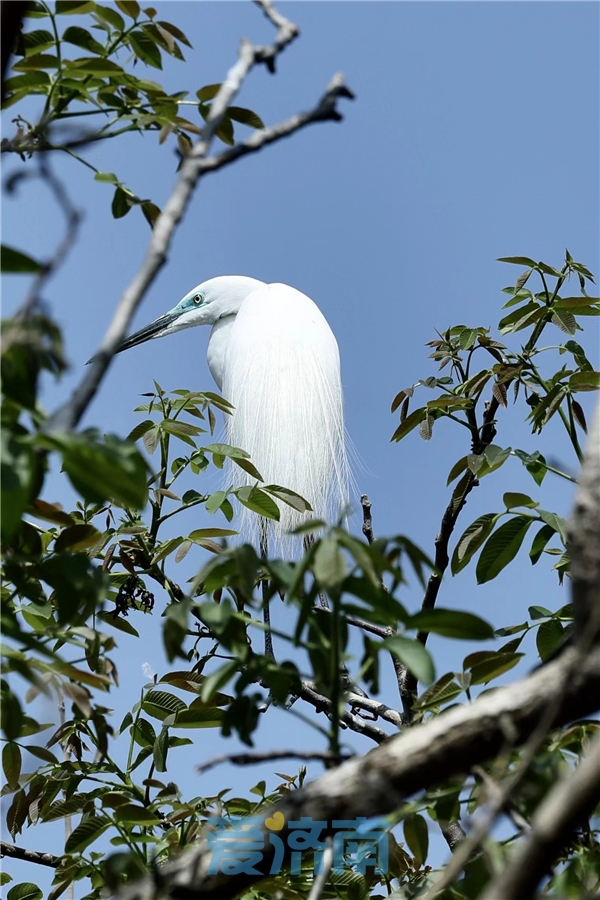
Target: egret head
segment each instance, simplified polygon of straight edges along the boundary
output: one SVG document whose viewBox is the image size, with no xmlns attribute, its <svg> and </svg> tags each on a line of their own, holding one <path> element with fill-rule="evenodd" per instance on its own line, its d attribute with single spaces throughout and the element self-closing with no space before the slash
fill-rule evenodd
<svg viewBox="0 0 600 900">
<path fill-rule="evenodd" d="M 263 286 L 263 282 L 244 276 L 218 276 L 196 286 L 171 310 L 125 339 L 119 348 L 119 352 L 150 340 L 168 335 L 183 329 L 200 325 L 214 325 L 218 320 L 231 315 L 236 315 L 247 296 L 258 288 Z"/>
</svg>

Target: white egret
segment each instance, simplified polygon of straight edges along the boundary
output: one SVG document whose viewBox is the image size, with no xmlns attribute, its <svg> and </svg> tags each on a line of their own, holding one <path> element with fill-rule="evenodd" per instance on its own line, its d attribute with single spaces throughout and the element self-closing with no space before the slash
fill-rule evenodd
<svg viewBox="0 0 600 900">
<path fill-rule="evenodd" d="M 299 513 L 280 502 L 280 523 L 269 523 L 270 543 L 286 553 L 293 552 L 293 543 L 284 535 L 309 516 L 331 522 L 338 520 L 348 504 L 349 472 L 346 449 L 338 344 L 327 322 L 314 302 L 296 289 L 283 284 L 267 284 L 245 276 L 217 276 L 195 287 L 170 311 L 123 341 L 120 350 L 197 325 L 212 325 L 207 354 L 208 367 L 221 393 L 234 407 L 233 415 L 227 417 L 228 442 L 246 451 L 267 484 L 274 484 L 296 491 L 312 505 L 312 514 Z M 266 552 L 265 521 L 247 509 L 240 509 L 237 527 L 243 538 Z M 255 480 L 237 467 L 235 486 L 254 484 Z"/>
</svg>

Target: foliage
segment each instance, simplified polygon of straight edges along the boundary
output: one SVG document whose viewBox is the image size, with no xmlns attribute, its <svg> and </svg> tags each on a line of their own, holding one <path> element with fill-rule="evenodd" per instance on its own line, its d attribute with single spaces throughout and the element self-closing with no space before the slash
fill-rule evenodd
<svg viewBox="0 0 600 900">
<path fill-rule="evenodd" d="M 17 152 L 24 160 L 39 152 L 58 149 L 93 170 L 95 180 L 115 187 L 111 207 L 114 218 L 122 217 L 138 205 L 152 227 L 160 211 L 151 198 L 141 198 L 113 173 L 100 171 L 76 152 L 77 148 L 132 132 L 140 133 L 155 132 L 161 144 L 174 135 L 179 155 L 183 157 L 190 152 L 194 137 L 200 135 L 219 84 L 204 85 L 196 91 L 196 99 L 188 99 L 190 90 L 168 93 L 156 80 L 134 74 L 139 63 L 152 70 L 162 70 L 163 54 L 185 62 L 181 45 L 192 46 L 185 34 L 174 24 L 157 18 L 157 11 L 150 7 L 142 9 L 137 2 L 116 2 L 116 8 L 89 0 L 78 2 L 31 2 L 26 15 L 40 25 L 20 35 L 14 51 L 18 59 L 12 65 L 13 75 L 4 82 L 4 110 L 36 95 L 45 99 L 35 124 L 27 118 L 29 109 L 15 118 L 16 132 L 12 139 L 4 138 L 1 150 Z M 228 145 L 234 144 L 234 121 L 253 128 L 264 128 L 263 122 L 256 113 L 241 107 L 230 107 L 215 136 Z M 87 27 L 70 24 L 73 15 L 83 16 Z M 198 123 L 191 120 L 181 113 L 199 113 Z M 104 118 L 102 126 L 91 125 L 97 115 Z"/>
<path fill-rule="evenodd" d="M 433 562 L 405 535 L 365 542 L 340 527 L 309 523 L 298 531 L 305 550 L 299 560 L 262 559 L 251 546 L 231 544 L 236 503 L 276 520 L 282 503 L 310 512 L 307 502 L 284 486 L 265 484 L 245 450 L 213 441 L 217 414 L 230 415 L 229 401 L 209 391 L 165 390 L 156 383 L 136 411 L 143 417 L 125 438 L 89 430 L 77 434 L 49 432 L 38 400 L 41 377 L 65 369 L 60 331 L 48 317 L 31 311 L 6 325 L 3 344 L 2 464 L 3 626 L 2 719 L 7 830 L 13 838 L 37 823 L 75 820 L 55 873 L 52 899 L 76 881 L 91 899 L 140 875 L 208 832 L 210 816 L 254 816 L 304 782 L 305 768 L 280 779 L 272 793 L 259 781 L 250 798 L 229 796 L 228 788 L 192 798 L 176 780 L 177 748 L 191 743 L 190 729 L 214 728 L 249 744 L 272 704 L 289 710 L 310 691 L 328 717 L 305 719 L 336 755 L 357 721 L 369 736 L 366 690 L 378 695 L 382 660 L 392 659 L 424 688 L 406 698 L 403 725 L 432 718 L 451 705 L 471 700 L 524 659 L 526 634 L 533 631 L 540 661 L 554 654 L 569 634 L 573 616 L 567 603 L 556 611 L 532 604 L 522 622 L 497 629 L 474 614 L 424 602 L 421 611 L 408 611 L 402 597 L 409 573 L 427 592 L 449 564 L 453 576 L 472 565 L 479 584 L 486 584 L 513 562 L 527 540 L 532 565 L 549 559 L 562 582 L 570 567 L 565 523 L 554 511 L 542 509 L 534 494 L 549 472 L 573 482 L 538 450 L 532 453 L 496 444 L 499 408 L 508 408 L 509 387 L 540 442 L 550 418 L 561 420 L 578 460 L 586 420 L 578 394 L 599 388 L 599 377 L 575 337 L 583 317 L 600 315 L 599 301 L 586 293 L 592 274 L 568 254 L 561 270 L 521 256 L 502 261 L 528 267 L 510 288 L 497 335 L 486 328 L 455 325 L 431 341 L 432 357 L 448 374 L 427 377 L 398 393 L 391 408 L 401 416 L 392 440 L 399 441 L 417 428 L 423 440 L 432 440 L 437 420 L 446 417 L 467 430 L 465 454 L 450 467 L 451 493 L 442 528 L 447 554 Z M 198 129 L 178 114 L 185 94 L 166 95 L 158 85 L 127 72 L 118 53 L 160 69 L 162 52 L 181 58 L 185 35 L 136 3 L 117 2 L 118 9 L 91 2 L 33 4 L 31 15 L 50 27 L 23 33 L 9 88 L 9 105 L 39 93 L 45 98 L 42 116 L 9 148 L 27 155 L 56 147 L 73 154 L 70 143 L 53 143 L 56 123 L 103 111 L 111 117 L 86 143 L 137 130 L 176 134 L 181 148 Z M 391 816 L 389 874 L 329 876 L 323 897 L 363 898 L 384 886 L 397 897 L 413 897 L 431 882 L 430 835 L 437 825 L 464 819 L 486 802 L 485 780 L 479 772 L 439 783 Z M 574 765 L 599 724 L 584 720 L 550 734 L 510 801 L 509 835 L 486 842 L 445 897 L 474 899 L 489 879 L 489 860 L 499 865 L 561 770 Z M 161 675 L 149 674 L 138 701 L 117 726 L 107 698 L 119 685 L 114 653 L 120 634 L 138 637 L 137 618 L 158 613 L 167 664 Z M 561 857 L 544 891 L 562 897 L 594 893 L 600 884 L 597 821 L 588 822 Z M 504 489 L 496 510 L 478 517 L 448 546 L 468 493 L 514 459 L 532 476 L 532 496 Z M 439 674 L 425 643 L 430 632 L 450 640 L 499 641 L 498 645 L 465 655 L 460 671 Z M 313 871 L 262 881 L 247 897 L 306 897 Z M 69 512 L 43 498 L 45 474 L 57 460 L 77 499 Z M 256 480 L 252 487 L 208 491 L 206 474 L 227 465 L 241 467 Z M 482 773 L 497 780 L 523 766 L 523 752 L 510 747 Z M 63 709 L 60 723 L 37 722 L 25 705 L 41 693 Z M 134 205 L 148 206 L 111 175 L 95 174 L 116 186 L 112 210 L 117 218 Z M 280 596 L 290 611 L 287 630 L 264 624 L 260 613 Z M 215 526 L 191 531 L 178 526 L 183 513 L 196 506 L 214 516 Z M 40 264 L 11 248 L 2 256 L 7 271 L 35 274 Z M 183 588 L 175 567 L 190 553 L 198 554 L 197 575 Z M 249 112 L 231 108 L 220 137 L 232 140 L 231 119 L 262 127 Z M 263 648 L 264 632 L 272 630 L 288 653 L 277 661 Z M 34 882 L 12 886 L 8 900 L 43 896 Z M 362 632 L 364 652 L 358 665 L 350 653 L 350 629 Z M 60 23 L 73 12 L 90 17 L 90 30 Z M 198 90 L 202 117 L 215 93 L 214 84 Z M 434 398 L 410 411 L 420 388 L 436 392 Z M 554 327 L 562 343 L 542 348 L 541 336 Z M 579 281 L 581 296 L 564 296 L 571 279 Z M 68 59 L 66 46 L 82 48 L 90 56 Z M 374 706 L 383 723 L 394 701 Z"/>
</svg>

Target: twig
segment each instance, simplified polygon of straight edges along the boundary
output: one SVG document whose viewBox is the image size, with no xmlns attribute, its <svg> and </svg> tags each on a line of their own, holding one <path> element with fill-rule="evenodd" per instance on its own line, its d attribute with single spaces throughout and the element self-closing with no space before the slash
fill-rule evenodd
<svg viewBox="0 0 600 900">
<path fill-rule="evenodd" d="M 343 711 L 340 715 L 340 723 L 356 733 L 362 734 L 371 739 L 377 744 L 381 744 L 390 737 L 381 729 L 364 721 L 364 720 L 347 711 Z M 314 706 L 317 712 L 322 712 L 330 716 L 331 712 L 331 702 L 328 698 L 316 691 L 314 685 L 309 682 L 302 682 L 302 686 L 299 697 Z"/>
<path fill-rule="evenodd" d="M 51 259 L 35 277 L 31 286 L 27 297 L 23 304 L 16 314 L 18 319 L 26 319 L 40 303 L 42 290 L 52 276 L 60 267 L 76 241 L 83 214 L 73 204 L 62 182 L 54 175 L 46 158 L 40 156 L 39 165 L 39 176 L 49 187 L 66 220 L 66 230 Z"/>
<path fill-rule="evenodd" d="M 372 505 L 367 495 L 361 495 L 360 501 L 363 512 L 363 520 L 362 531 L 369 544 L 372 544 L 374 540 L 372 525 L 371 509 Z"/>
<path fill-rule="evenodd" d="M 226 754 L 215 757 L 196 767 L 197 774 L 201 774 L 218 765 L 227 762 L 237 765 L 250 765 L 282 759 L 291 758 L 306 761 L 311 761 L 315 760 L 338 764 L 351 758 L 351 754 L 334 754 L 329 751 L 306 751 L 284 750 L 277 750 L 264 752 L 251 752 L 236 754 Z"/>
<path fill-rule="evenodd" d="M 333 863 L 333 840 L 331 834 L 326 837 L 326 848 L 323 854 L 322 870 L 319 874 L 315 875 L 313 881 L 307 900 L 319 900 L 325 887 L 331 871 Z"/>
<path fill-rule="evenodd" d="M 229 153 L 207 159 L 212 140 L 226 112 L 254 65 L 263 62 L 271 69 L 275 58 L 298 33 L 297 28 L 282 17 L 267 0 L 261 0 L 260 6 L 272 22 L 276 23 L 279 30 L 272 48 L 256 47 L 246 40 L 241 43 L 238 61 L 229 71 L 211 105 L 211 109 L 201 136 L 183 162 L 176 185 L 155 224 L 144 261 L 118 303 L 110 325 L 90 366 L 69 400 L 52 414 L 46 430 L 69 430 L 76 426 L 96 393 L 114 354 L 124 337 L 134 313 L 165 262 L 174 233 L 190 203 L 199 179 L 207 172 L 216 170 L 242 156 L 291 133 L 309 122 L 341 118 L 334 108 L 338 96 L 349 96 L 350 92 L 339 83 L 329 89 L 315 110 L 266 131 L 256 133 L 255 138 L 233 148 Z"/>
<path fill-rule="evenodd" d="M 439 532 L 435 540 L 434 570 L 429 577 L 421 607 L 423 611 L 434 608 L 444 573 L 449 563 L 449 543 L 458 518 L 465 505 L 469 494 L 478 482 L 476 475 L 472 474 L 467 482 L 461 497 L 450 501 L 443 515 Z M 494 422 L 495 415 L 498 409 L 498 401 L 493 397 L 485 411 L 479 440 L 476 444 L 473 440 L 472 452 L 479 456 L 493 440 L 496 433 Z M 412 708 L 417 691 L 417 680 L 411 673 L 406 672 L 401 692 L 403 707 L 412 716 Z M 429 636 L 427 632 L 419 632 L 416 637 L 422 644 L 426 644 Z"/>
<path fill-rule="evenodd" d="M 353 709 L 362 709 L 368 711 L 376 718 L 381 718 L 400 728 L 404 725 L 404 720 L 401 713 L 379 701 L 374 700 L 366 696 L 358 695 L 350 692 L 347 696 L 347 701 Z"/>
<path fill-rule="evenodd" d="M 600 734 L 594 738 L 587 753 L 574 772 L 563 778 L 550 792 L 538 808 L 527 836 L 511 856 L 503 871 L 493 880 L 482 896 L 482 900 L 529 900 L 533 895 L 538 884 L 551 868 L 556 857 L 568 842 L 578 825 L 591 816 L 600 801 Z"/>
<path fill-rule="evenodd" d="M 0 841 L 0 857 L 8 857 L 49 867 L 56 868 L 61 864 L 61 858 L 50 853 L 31 850 L 13 845 Z"/>
</svg>

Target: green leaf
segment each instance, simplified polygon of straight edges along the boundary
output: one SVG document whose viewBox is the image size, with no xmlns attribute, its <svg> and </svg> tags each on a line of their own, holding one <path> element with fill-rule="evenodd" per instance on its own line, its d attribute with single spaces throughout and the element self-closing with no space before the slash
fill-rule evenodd
<svg viewBox="0 0 600 900">
<path fill-rule="evenodd" d="M 110 7 L 99 4 L 96 4 L 95 15 L 107 22 L 115 29 L 121 33 L 125 28 L 125 22 L 118 12 Z"/>
<path fill-rule="evenodd" d="M 1 245 L 1 272 L 6 273 L 35 274 L 45 270 L 45 266 L 24 253 L 6 245 Z"/>
<path fill-rule="evenodd" d="M 264 481 L 263 477 L 258 471 L 254 465 L 250 460 L 238 458 L 234 458 L 233 460 L 235 463 L 252 477 L 260 481 Z"/>
<path fill-rule="evenodd" d="M 33 31 L 23 34 L 22 39 L 25 56 L 37 55 L 41 53 L 45 50 L 55 46 L 55 39 L 53 34 L 46 30 L 38 29 Z"/>
<path fill-rule="evenodd" d="M 535 536 L 529 553 L 532 564 L 536 564 L 540 558 L 547 544 L 552 538 L 556 532 L 554 527 L 545 523 Z"/>
<path fill-rule="evenodd" d="M 238 664 L 237 660 L 231 660 L 206 677 L 201 690 L 201 698 L 204 703 L 209 702 L 219 690 L 223 686 L 231 679 L 238 669 Z"/>
<path fill-rule="evenodd" d="M 38 70 L 30 72 L 7 79 L 4 83 L 5 92 L 9 93 L 20 91 L 31 93 L 47 93 L 51 84 L 49 75 L 43 71 Z"/>
<path fill-rule="evenodd" d="M 112 435 L 105 435 L 103 444 L 93 432 L 79 433 L 40 435 L 37 440 L 38 444 L 58 451 L 62 454 L 64 470 L 75 488 L 84 498 L 93 503 L 101 503 L 108 499 L 126 508 L 144 509 L 148 495 L 147 482 L 148 466 L 135 445 Z"/>
<path fill-rule="evenodd" d="M 22 758 L 20 749 L 17 743 L 10 741 L 4 745 L 2 752 L 2 765 L 8 786 L 13 790 L 18 789 Z"/>
<path fill-rule="evenodd" d="M 76 794 L 66 800 L 59 800 L 53 803 L 46 811 L 42 818 L 43 822 L 49 822 L 58 820 L 73 815 L 82 811 L 87 801 L 86 795 L 80 794 Z"/>
<path fill-rule="evenodd" d="M 164 721 L 169 716 L 187 708 L 186 704 L 180 699 L 171 693 L 155 690 L 151 690 L 146 694 L 142 704 L 142 709 L 154 718 Z"/>
<path fill-rule="evenodd" d="M 227 109 L 227 115 L 235 121 L 256 129 L 264 129 L 264 124 L 260 117 L 251 110 L 239 107 L 233 106 Z"/>
<path fill-rule="evenodd" d="M 540 509 L 537 510 L 537 511 L 541 519 L 557 533 L 559 534 L 564 545 L 566 546 L 567 542 L 567 525 L 565 519 L 552 512 Z"/>
<path fill-rule="evenodd" d="M 552 612 L 546 608 L 538 605 L 534 606 L 530 606 L 528 610 L 531 620 L 535 620 L 552 616 Z"/>
<path fill-rule="evenodd" d="M 37 54 L 32 56 L 26 57 L 18 62 L 13 64 L 12 69 L 15 71 L 31 71 L 43 69 L 57 69 L 60 65 L 60 61 L 57 56 L 46 54 Z"/>
<path fill-rule="evenodd" d="M 99 542 L 102 537 L 101 533 L 91 525 L 85 525 L 81 524 L 71 526 L 63 530 L 56 540 L 54 546 L 55 553 L 70 552 L 77 552 L 88 548 Z"/>
<path fill-rule="evenodd" d="M 468 526 L 457 543 L 452 558 L 451 565 L 451 569 L 453 576 L 457 574 L 466 567 L 476 552 L 477 552 L 489 535 L 498 519 L 498 515 L 493 513 L 488 513 L 480 517 Z"/>
<path fill-rule="evenodd" d="M 526 469 L 533 478 L 537 485 L 540 486 L 548 471 L 545 463 L 545 459 L 537 450 L 533 454 L 529 454 L 524 451 L 518 449 L 514 451 L 514 455 L 521 460 Z"/>
<path fill-rule="evenodd" d="M 12 876 L 8 873 L 6 872 L 0 872 L 0 886 L 2 886 L 8 883 L 12 880 Z"/>
<path fill-rule="evenodd" d="M 398 442 L 420 424 L 427 414 L 427 407 L 422 407 L 409 414 L 395 431 L 390 440 Z"/>
<path fill-rule="evenodd" d="M 143 434 L 143 441 L 146 451 L 151 455 L 154 453 L 159 443 L 160 439 L 158 426 L 153 427 Z"/>
<path fill-rule="evenodd" d="M 201 102 L 204 103 L 209 100 L 212 100 L 218 93 L 221 87 L 221 83 L 215 84 L 207 85 L 197 91 L 196 95 Z"/>
<path fill-rule="evenodd" d="M 189 40 L 186 36 L 179 28 L 172 24 L 164 21 L 158 21 L 156 24 L 158 25 L 174 37 L 176 38 L 188 47 L 192 48 L 192 45 Z"/>
<path fill-rule="evenodd" d="M 554 311 L 561 310 L 567 311 L 573 315 L 592 316 L 596 316 L 600 315 L 600 304 L 598 298 L 583 296 L 579 297 L 558 298 L 553 307 Z"/>
<path fill-rule="evenodd" d="M 537 265 L 535 261 L 527 257 L 515 256 L 517 257 L 511 257 L 497 258 L 497 261 L 528 267 L 536 267 Z"/>
<path fill-rule="evenodd" d="M 110 612 L 101 611 L 96 613 L 96 617 L 99 618 L 107 624 L 118 630 L 135 637 L 139 637 L 139 633 L 128 620 L 119 616 L 115 616 Z"/>
<path fill-rule="evenodd" d="M 33 883 L 18 883 L 9 890 L 7 894 L 7 900 L 42 900 L 43 894 L 42 890 L 36 885 Z"/>
<path fill-rule="evenodd" d="M 489 623 L 472 613 L 447 609 L 437 608 L 429 610 L 423 610 L 411 617 L 406 626 L 410 628 L 416 628 L 423 632 L 434 633 L 448 637 L 469 640 L 487 640 L 494 637 L 494 630 Z"/>
<path fill-rule="evenodd" d="M 267 518 L 279 521 L 280 517 L 280 511 L 276 504 L 267 493 L 256 487 L 245 487 L 234 491 L 240 503 L 247 508 Z"/>
<path fill-rule="evenodd" d="M 119 180 L 117 176 L 113 173 L 107 172 L 99 172 L 101 171 L 95 173 L 94 180 L 103 183 L 119 184 Z"/>
<path fill-rule="evenodd" d="M 159 48 L 146 31 L 139 30 L 130 33 L 127 38 L 137 57 L 150 66 L 158 69 L 162 69 L 162 60 L 161 53 Z"/>
<path fill-rule="evenodd" d="M 92 74 L 102 76 L 109 76 L 124 75 L 124 70 L 118 65 L 110 60 L 100 57 L 83 57 L 73 61 L 65 61 L 66 70 L 66 74 L 75 76 L 78 73 Z"/>
<path fill-rule="evenodd" d="M 196 542 L 210 538 L 216 538 L 232 536 L 237 534 L 238 532 L 232 529 L 216 528 L 206 528 L 202 529 L 196 529 L 187 536 L 189 540 Z"/>
<path fill-rule="evenodd" d="M 446 486 L 448 486 L 463 472 L 467 469 L 467 463 L 468 457 L 464 456 L 456 462 L 450 471 L 447 479 Z"/>
<path fill-rule="evenodd" d="M 169 746 L 169 735 L 168 728 L 163 728 L 156 739 L 153 748 L 153 757 L 156 771 L 161 772 L 165 772 L 167 769 L 167 758 Z"/>
<path fill-rule="evenodd" d="M 146 201 L 141 204 L 142 213 L 152 228 L 153 228 L 161 212 L 160 208 L 155 204 L 149 201 Z"/>
<path fill-rule="evenodd" d="M 425 819 L 419 814 L 410 814 L 405 818 L 403 827 L 405 839 L 418 867 L 422 866 L 426 861 L 428 853 L 428 828 Z"/>
<path fill-rule="evenodd" d="M 95 54 L 104 55 L 104 49 L 100 43 L 84 28 L 77 26 L 69 26 L 62 35 L 62 40 L 68 43 L 78 46 Z"/>
<path fill-rule="evenodd" d="M 419 711 L 438 707 L 460 695 L 463 689 L 456 683 L 454 673 L 451 672 L 444 675 L 434 684 L 425 690 L 415 703 L 415 707 Z"/>
<path fill-rule="evenodd" d="M 497 652 L 490 655 L 490 657 L 479 661 L 470 666 L 471 674 L 471 684 L 476 684 L 487 683 L 514 667 L 524 655 L 523 653 L 505 652 Z"/>
<path fill-rule="evenodd" d="M 224 712 L 216 707 L 194 701 L 189 708 L 178 713 L 173 727 L 178 728 L 204 728 L 219 727 L 223 724 Z"/>
<path fill-rule="evenodd" d="M 600 386 L 600 372 L 587 370 L 582 372 L 577 372 L 570 376 L 568 383 L 572 391 L 589 391 L 598 389 Z"/>
<path fill-rule="evenodd" d="M 128 16 L 133 19 L 136 20 L 140 14 L 140 8 L 138 3 L 133 0 L 115 0 L 117 7 Z"/>
<path fill-rule="evenodd" d="M 145 435 L 149 431 L 154 427 L 154 422 L 151 420 L 145 420 L 134 427 L 127 436 L 126 440 L 134 442 Z"/>
<path fill-rule="evenodd" d="M 96 3 L 89 0 L 58 0 L 55 4 L 55 10 L 56 14 L 62 14 L 66 15 L 77 14 L 81 14 L 94 11 L 96 6 Z"/>
<path fill-rule="evenodd" d="M 435 678 L 434 666 L 431 656 L 427 650 L 419 641 L 406 638 L 399 635 L 395 635 L 383 641 L 382 647 L 390 651 L 417 679 L 425 684 L 431 684 Z"/>
<path fill-rule="evenodd" d="M 128 200 L 128 195 L 122 188 L 118 186 L 115 191 L 112 202 L 111 207 L 112 214 L 114 218 L 121 218 L 128 214 L 132 207 Z"/>
<path fill-rule="evenodd" d="M 574 315 L 570 312 L 565 310 L 554 310 L 552 315 L 551 322 L 559 328 L 562 332 L 573 336 L 577 330 L 580 330 Z"/>
<path fill-rule="evenodd" d="M 303 498 L 298 494 L 290 489 L 284 488 L 278 485 L 265 485 L 261 488 L 268 492 L 287 505 L 300 512 L 312 511 L 311 505 Z"/>
<path fill-rule="evenodd" d="M 53 765 L 58 765 L 60 764 L 58 759 L 51 751 L 44 747 L 35 745 L 27 745 L 23 748 L 35 757 Z"/>
<path fill-rule="evenodd" d="M 479 584 L 485 583 L 495 578 L 512 560 L 516 555 L 521 546 L 526 534 L 534 519 L 528 516 L 515 516 L 504 523 L 489 537 L 482 551 L 476 567 L 476 577 Z"/>
<path fill-rule="evenodd" d="M 508 510 L 519 507 L 535 508 L 540 504 L 525 494 L 518 492 L 506 492 L 503 496 L 503 502 Z"/>
<path fill-rule="evenodd" d="M 150 826 L 160 824 L 160 819 L 151 810 L 136 804 L 130 803 L 118 807 L 115 811 L 114 815 L 117 822 L 132 825 Z M 165 771 L 163 768 L 158 771 Z"/>
<path fill-rule="evenodd" d="M 347 571 L 346 560 L 336 540 L 331 536 L 327 536 L 320 541 L 316 549 L 313 566 L 314 575 L 318 582 L 326 589 L 334 589 L 344 578 Z"/>
<path fill-rule="evenodd" d="M 536 644 L 540 658 L 544 660 L 550 656 L 560 645 L 565 640 L 565 630 L 558 619 L 551 618 L 546 621 L 541 623 L 537 631 L 536 640 Z"/>
</svg>

